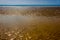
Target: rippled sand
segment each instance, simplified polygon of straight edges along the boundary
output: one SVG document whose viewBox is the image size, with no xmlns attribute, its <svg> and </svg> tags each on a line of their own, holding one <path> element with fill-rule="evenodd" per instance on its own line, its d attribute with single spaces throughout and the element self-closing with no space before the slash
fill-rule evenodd
<svg viewBox="0 0 60 40">
<path fill-rule="evenodd" d="M 7 15 L 9 16 L 5 15 L 1 15 L 3 16 L 0 16 L 0 40 L 60 40 L 60 17 L 55 16 L 51 17 L 41 16 L 34 16 L 36 17 L 32 16 L 11 16 Z"/>
</svg>

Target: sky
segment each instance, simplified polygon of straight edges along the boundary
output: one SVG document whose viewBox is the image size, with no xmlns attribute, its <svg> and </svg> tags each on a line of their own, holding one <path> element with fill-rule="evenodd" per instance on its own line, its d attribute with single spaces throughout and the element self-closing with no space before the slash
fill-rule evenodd
<svg viewBox="0 0 60 40">
<path fill-rule="evenodd" d="M 60 0 L 0 0 L 0 5 L 6 5 L 4 4 L 11 5 L 16 5 L 20 4 L 18 5 L 25 4 L 33 4 L 37 5 L 35 4 L 46 5 L 44 4 L 51 5 L 60 5 Z"/>
</svg>

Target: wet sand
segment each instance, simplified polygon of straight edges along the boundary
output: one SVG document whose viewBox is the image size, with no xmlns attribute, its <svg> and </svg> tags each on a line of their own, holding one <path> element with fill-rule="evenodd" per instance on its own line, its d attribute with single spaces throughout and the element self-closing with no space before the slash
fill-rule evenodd
<svg viewBox="0 0 60 40">
<path fill-rule="evenodd" d="M 40 16 L 34 16 L 36 17 L 30 16 L 8 16 L 4 15 L 6 16 L 2 15 L 4 16 L 0 16 L 0 39 L 3 40 L 18 40 L 16 39 L 21 40 L 60 40 L 60 17 L 54 17 L 56 16 L 52 17 Z M 22 37 L 21 38 L 21 36 L 22 36 Z"/>
</svg>

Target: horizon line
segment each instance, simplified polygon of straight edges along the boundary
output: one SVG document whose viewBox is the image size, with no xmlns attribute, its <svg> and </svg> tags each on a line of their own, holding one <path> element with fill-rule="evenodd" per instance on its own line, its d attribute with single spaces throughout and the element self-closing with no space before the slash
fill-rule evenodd
<svg viewBox="0 0 60 40">
<path fill-rule="evenodd" d="M 0 6 L 60 6 L 60 4 L 0 4 Z"/>
</svg>

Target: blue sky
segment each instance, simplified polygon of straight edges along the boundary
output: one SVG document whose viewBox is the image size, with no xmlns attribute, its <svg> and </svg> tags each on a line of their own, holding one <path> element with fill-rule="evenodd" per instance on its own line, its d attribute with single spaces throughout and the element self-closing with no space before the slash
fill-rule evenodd
<svg viewBox="0 0 60 40">
<path fill-rule="evenodd" d="M 5 4 L 11 5 L 15 5 L 18 4 L 16 5 L 21 4 L 38 4 L 42 5 L 46 4 L 49 5 L 47 4 L 54 5 L 60 5 L 60 0 L 0 0 L 0 5 Z"/>
</svg>

